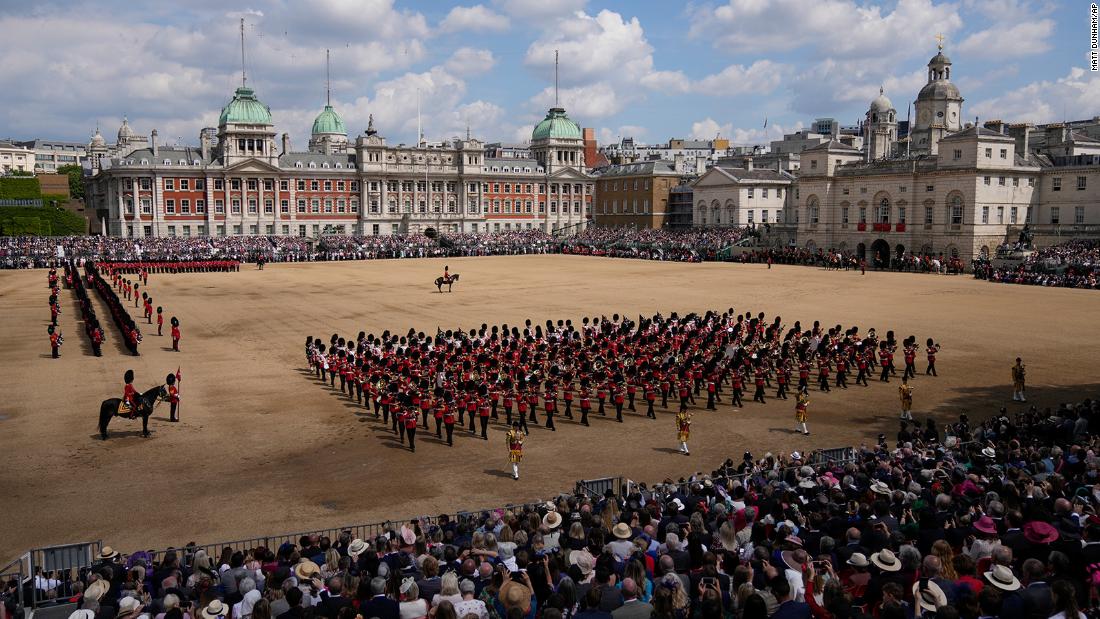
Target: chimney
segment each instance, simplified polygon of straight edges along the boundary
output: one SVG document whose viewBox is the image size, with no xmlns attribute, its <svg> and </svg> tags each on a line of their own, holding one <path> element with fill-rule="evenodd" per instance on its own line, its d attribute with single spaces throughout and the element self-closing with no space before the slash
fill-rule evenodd
<svg viewBox="0 0 1100 619">
<path fill-rule="evenodd" d="M 673 159 L 674 163 L 674 171 L 677 173 L 684 173 L 684 155 L 680 153 L 675 154 Z"/>
<path fill-rule="evenodd" d="M 1000 120 L 992 120 L 984 122 L 984 127 L 989 130 L 1003 135 L 1005 132 L 1005 123 Z"/>
<path fill-rule="evenodd" d="M 281 155 L 285 155 L 289 153 L 290 149 L 290 139 L 288 133 L 284 132 L 282 135 L 282 146 Z"/>
<path fill-rule="evenodd" d="M 1020 123 L 1007 126 L 1007 134 L 1015 139 L 1015 152 L 1020 155 L 1026 157 L 1029 151 L 1030 132 L 1035 128 L 1031 123 Z"/>
<path fill-rule="evenodd" d="M 745 167 L 746 171 L 752 171 L 754 168 L 753 159 L 752 155 L 745 158 Z"/>
<path fill-rule="evenodd" d="M 322 139 L 322 152 L 326 155 L 332 155 L 332 143 L 330 138 L 327 136 Z"/>
<path fill-rule="evenodd" d="M 152 154 L 155 160 L 159 156 L 158 137 L 158 131 L 154 128 L 151 133 L 150 143 Z"/>
</svg>

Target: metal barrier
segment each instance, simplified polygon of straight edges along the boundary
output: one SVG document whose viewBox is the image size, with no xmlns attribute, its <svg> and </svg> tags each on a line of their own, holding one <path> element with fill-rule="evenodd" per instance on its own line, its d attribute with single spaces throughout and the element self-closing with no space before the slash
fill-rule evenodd
<svg viewBox="0 0 1100 619">
<path fill-rule="evenodd" d="M 39 199 L 0 199 L 0 207 L 43 207 L 43 200 Z"/>
<path fill-rule="evenodd" d="M 622 477 L 606 477 L 603 478 L 587 480 L 580 480 L 576 482 L 574 494 L 583 495 L 592 498 L 603 498 L 609 490 L 616 496 L 621 495 L 622 481 Z"/>
<path fill-rule="evenodd" d="M 4 591 L 8 589 L 8 584 L 12 582 L 17 583 L 13 592 L 18 608 L 25 608 L 24 591 L 23 584 L 30 572 L 29 567 L 29 558 L 30 552 L 25 554 L 6 565 L 0 568 L 0 591 Z"/>
</svg>

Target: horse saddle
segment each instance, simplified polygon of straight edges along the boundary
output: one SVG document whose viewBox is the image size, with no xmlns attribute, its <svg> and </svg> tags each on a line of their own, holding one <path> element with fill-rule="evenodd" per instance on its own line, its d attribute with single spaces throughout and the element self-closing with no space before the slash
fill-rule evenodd
<svg viewBox="0 0 1100 619">
<path fill-rule="evenodd" d="M 117 415 L 121 417 L 131 417 L 133 413 L 133 409 L 123 400 L 119 405 Z"/>
</svg>

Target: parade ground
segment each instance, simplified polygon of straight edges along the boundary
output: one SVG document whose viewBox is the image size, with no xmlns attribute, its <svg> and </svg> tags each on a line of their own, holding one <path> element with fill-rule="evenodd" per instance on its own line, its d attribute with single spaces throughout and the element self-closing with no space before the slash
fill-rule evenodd
<svg viewBox="0 0 1100 619">
<path fill-rule="evenodd" d="M 108 334 L 102 358 L 94 357 L 79 322 L 72 290 L 61 290 L 62 358 L 50 359 L 47 271 L 0 271 L 0 455 L 0 562 L 34 546 L 101 539 L 123 550 L 221 540 L 479 508 L 548 497 L 571 489 L 575 480 L 618 475 L 649 483 L 715 469 L 726 457 L 852 445 L 898 432 L 898 380 L 810 395 L 809 436 L 794 434 L 794 400 L 751 403 L 751 390 L 739 411 L 723 403 L 715 413 L 696 407 L 688 457 L 678 454 L 673 409 L 657 410 L 658 420 L 646 419 L 643 405 L 622 424 L 595 415 L 589 428 L 559 417 L 557 432 L 532 427 L 519 481 L 512 480 L 502 425 L 493 425 L 487 442 L 458 430 L 451 449 L 426 432 L 418 432 L 416 453 L 411 453 L 373 415 L 314 378 L 305 367 L 304 338 L 373 333 L 477 327 L 582 317 L 724 310 L 781 315 L 784 323 L 857 326 L 939 342 L 938 378 L 925 377 L 923 347 L 917 361 L 913 416 L 951 421 L 962 411 L 983 419 L 1002 407 L 1051 406 L 1100 394 L 1100 296 L 1095 291 L 992 284 L 965 276 L 838 272 L 802 267 L 713 263 L 690 264 L 563 256 L 447 259 L 451 272 L 462 275 L 452 294 L 439 294 L 431 282 L 443 272 L 444 260 L 386 260 L 355 262 L 244 265 L 238 273 L 150 274 L 147 292 L 182 324 L 181 353 L 172 352 L 170 339 L 144 323 L 140 358 L 127 355 L 103 302 L 94 301 Z M 112 419 L 110 440 L 99 440 L 96 425 L 101 400 L 121 396 L 124 371 L 134 369 L 139 392 L 161 383 L 181 368 L 181 422 L 169 423 L 166 403 L 150 419 L 151 438 L 140 437 L 140 421 Z M 1010 365 L 1021 355 L 1028 368 L 1028 405 L 1011 402 Z"/>
</svg>

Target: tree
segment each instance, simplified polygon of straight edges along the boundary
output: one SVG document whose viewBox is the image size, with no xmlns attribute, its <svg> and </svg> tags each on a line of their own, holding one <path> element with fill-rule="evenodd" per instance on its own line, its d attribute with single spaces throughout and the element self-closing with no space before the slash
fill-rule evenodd
<svg viewBox="0 0 1100 619">
<path fill-rule="evenodd" d="M 80 165 L 72 164 L 66 164 L 58 167 L 56 171 L 60 174 L 67 174 L 69 178 L 69 184 L 70 194 L 73 199 L 83 199 L 85 194 L 84 190 L 83 169 Z"/>
</svg>

